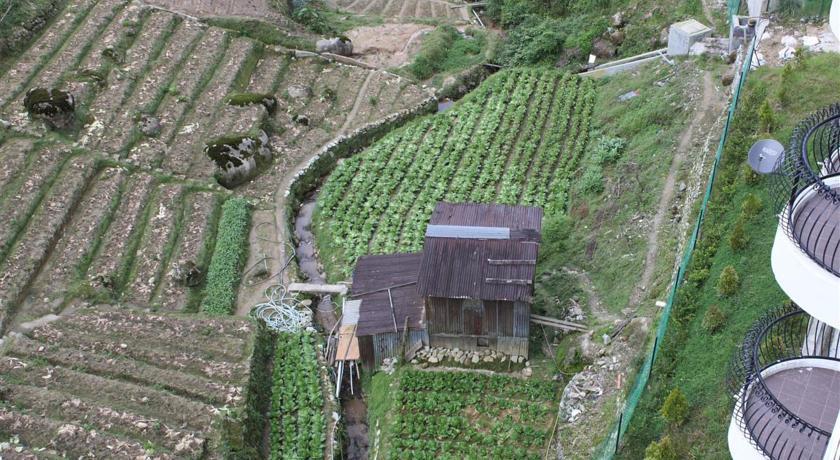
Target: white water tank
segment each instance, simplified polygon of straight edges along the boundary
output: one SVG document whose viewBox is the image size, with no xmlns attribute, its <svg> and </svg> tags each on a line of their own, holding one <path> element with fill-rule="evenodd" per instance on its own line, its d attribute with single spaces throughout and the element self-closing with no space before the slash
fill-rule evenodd
<svg viewBox="0 0 840 460">
<path fill-rule="evenodd" d="M 712 34 L 712 29 L 693 19 L 673 24 L 669 29 L 668 48 L 668 55 L 672 56 L 687 55 L 692 45 L 702 40 Z"/>
</svg>

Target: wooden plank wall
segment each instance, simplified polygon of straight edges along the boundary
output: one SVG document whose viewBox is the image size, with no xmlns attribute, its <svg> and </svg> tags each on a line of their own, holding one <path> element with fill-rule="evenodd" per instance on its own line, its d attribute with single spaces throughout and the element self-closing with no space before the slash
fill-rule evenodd
<svg viewBox="0 0 840 460">
<path fill-rule="evenodd" d="M 463 299 L 429 298 L 427 305 L 428 330 L 430 334 L 448 334 L 490 337 L 514 337 L 527 338 L 529 334 L 530 314 L 530 306 L 523 302 L 491 301 L 479 301 Z"/>
<path fill-rule="evenodd" d="M 402 360 L 400 344 L 401 346 L 402 333 L 397 333 L 392 332 L 388 333 L 383 333 L 372 336 L 373 360 L 373 366 L 378 367 L 384 359 L 389 358 L 398 357 Z M 412 330 L 409 334 L 409 342 L 408 347 L 420 344 L 424 346 L 429 345 L 429 336 L 427 330 Z"/>
</svg>

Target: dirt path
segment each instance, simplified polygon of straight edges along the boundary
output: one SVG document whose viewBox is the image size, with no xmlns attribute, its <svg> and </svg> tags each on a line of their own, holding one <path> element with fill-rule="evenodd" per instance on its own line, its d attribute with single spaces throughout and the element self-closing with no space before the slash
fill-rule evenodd
<svg viewBox="0 0 840 460">
<path fill-rule="evenodd" d="M 714 29 L 715 27 L 715 18 L 714 20 L 713 10 L 721 7 L 718 0 L 701 0 L 702 7 L 705 19 L 708 21 L 708 26 Z"/>
<path fill-rule="evenodd" d="M 636 309 L 640 306 L 642 298 L 653 279 L 660 242 L 659 238 L 666 215 L 670 209 L 675 196 L 676 181 L 679 171 L 692 149 L 692 141 L 697 133 L 698 128 L 714 119 L 718 113 L 718 101 L 720 97 L 716 92 L 711 73 L 704 72 L 703 80 L 702 97 L 687 128 L 680 137 L 678 144 L 659 202 L 658 207 L 647 236 L 647 249 L 642 277 L 631 295 L 628 307 Z"/>
<path fill-rule="evenodd" d="M 247 315 L 254 306 L 266 300 L 265 289 L 277 283 L 289 284 L 290 280 L 289 273 L 283 269 L 290 257 L 294 257 L 287 242 L 293 241 L 288 233 L 286 209 L 287 198 L 286 194 L 295 178 L 304 171 L 312 160 L 326 145 L 313 150 L 290 171 L 286 173 L 274 194 L 274 201 L 272 209 L 263 209 L 255 211 L 249 243 L 252 249 L 249 256 L 248 269 L 261 262 L 265 264 L 269 278 L 252 285 L 243 285 L 238 302 L 237 315 Z M 367 94 L 369 84 L 375 72 L 371 72 L 357 93 L 353 107 L 340 130 L 336 133 L 336 137 L 342 135 L 352 125 Z M 302 224 L 308 226 L 311 221 Z M 247 276 L 244 281 L 248 281 Z"/>
<path fill-rule="evenodd" d="M 594 284 L 589 276 L 586 272 L 577 270 L 569 267 L 563 267 L 562 270 L 566 273 L 577 277 L 580 283 L 581 287 L 587 295 L 587 304 L 592 315 L 601 323 L 611 323 L 620 318 L 611 313 L 604 307 L 600 297 Z"/>
</svg>

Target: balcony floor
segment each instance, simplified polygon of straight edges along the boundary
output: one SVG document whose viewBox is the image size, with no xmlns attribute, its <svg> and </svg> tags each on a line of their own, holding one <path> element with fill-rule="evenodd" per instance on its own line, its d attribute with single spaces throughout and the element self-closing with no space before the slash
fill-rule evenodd
<svg viewBox="0 0 840 460">
<path fill-rule="evenodd" d="M 789 410 L 807 422 L 828 432 L 832 431 L 840 409 L 840 372 L 822 368 L 803 367 L 781 371 L 765 378 L 766 385 L 776 398 Z M 822 459 L 827 442 L 827 438 L 814 434 L 808 437 L 808 430 L 801 434 L 798 429 L 792 428 L 766 409 L 755 393 L 751 393 L 749 404 L 750 410 L 746 417 L 747 422 L 758 441 L 774 459 L 803 458 Z"/>
<path fill-rule="evenodd" d="M 815 196 L 797 206 L 794 225 L 794 234 L 801 247 L 825 266 L 829 267 L 835 273 L 840 273 L 840 205 L 834 204 L 821 196 Z"/>
</svg>

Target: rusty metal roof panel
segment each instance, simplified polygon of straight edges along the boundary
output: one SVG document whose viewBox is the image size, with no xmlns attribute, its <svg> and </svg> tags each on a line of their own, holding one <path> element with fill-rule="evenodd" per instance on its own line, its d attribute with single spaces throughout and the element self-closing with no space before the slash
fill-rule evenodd
<svg viewBox="0 0 840 460">
<path fill-rule="evenodd" d="M 423 296 L 478 299 L 485 300 L 531 301 L 543 210 L 533 207 L 467 203 L 463 204 L 438 203 L 432 215 L 430 226 L 458 226 L 490 229 L 490 234 L 499 228 L 509 229 L 509 239 L 475 238 L 461 238 L 427 233 L 418 281 L 418 292 Z M 475 230 L 473 234 L 480 234 L 480 230 Z"/>
<path fill-rule="evenodd" d="M 501 205 L 495 204 L 462 203 L 457 204 L 441 202 L 436 205 L 430 220 L 430 225 L 442 225 L 488 227 L 504 227 L 513 230 L 532 230 L 538 234 L 541 230 L 541 225 L 543 214 L 542 209 L 535 207 Z"/>
<path fill-rule="evenodd" d="M 418 280 L 418 290 L 421 296 L 480 299 L 485 300 L 531 301 L 538 249 L 538 243 L 529 241 L 503 240 L 459 240 L 447 238 L 426 238 L 423 260 Z"/>
<path fill-rule="evenodd" d="M 422 253 L 365 256 L 358 259 L 354 272 L 350 298 L 360 300 L 357 336 L 365 336 L 387 332 L 401 331 L 407 317 L 410 330 L 423 328 L 423 315 L 424 307 L 423 300 L 417 291 L 417 283 L 419 269 L 422 258 Z M 392 314 L 391 301 L 395 307 Z M 390 287 L 390 300 L 388 290 Z"/>
</svg>

